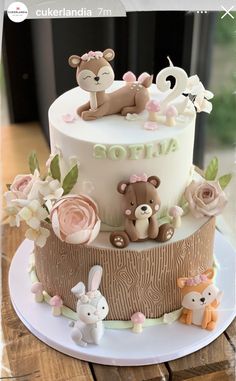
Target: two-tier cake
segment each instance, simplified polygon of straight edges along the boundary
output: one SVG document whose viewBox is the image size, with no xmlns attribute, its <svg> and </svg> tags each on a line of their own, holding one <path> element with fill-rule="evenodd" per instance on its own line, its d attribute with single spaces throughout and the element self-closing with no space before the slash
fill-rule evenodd
<svg viewBox="0 0 236 381">
<path fill-rule="evenodd" d="M 137 333 L 146 319 L 168 318 L 168 314 L 177 311 L 176 318 L 182 313 L 181 322 L 187 322 L 183 316 L 188 316 L 188 324 L 202 325 L 202 318 L 186 315 L 186 305 L 181 311 L 183 288 L 197 286 L 201 306 L 218 307 L 218 291 L 210 291 L 208 297 L 203 297 L 201 288 L 211 287 L 213 261 L 213 246 L 215 226 L 215 215 L 220 213 L 226 202 L 223 190 L 230 180 L 230 174 L 217 178 L 218 160 L 214 158 L 205 172 L 196 170 L 193 165 L 193 154 L 196 112 L 211 112 L 210 98 L 214 95 L 205 89 L 197 76 L 188 77 L 184 71 L 172 64 L 159 73 L 153 85 L 151 75 L 144 73 L 137 79 L 131 71 L 125 74 L 122 81 L 114 81 L 114 74 L 110 62 L 114 57 L 114 53 L 110 48 L 102 52 L 89 52 L 81 56 L 71 56 L 68 63 L 76 69 L 76 77 L 79 86 L 65 93 L 55 100 L 49 110 L 51 154 L 47 164 L 47 176 L 39 175 L 36 156 L 32 154 L 30 160 L 32 175 L 17 177 L 6 194 L 8 212 L 12 223 L 18 225 L 23 219 L 28 224 L 27 237 L 35 241 L 35 251 L 32 258 L 34 275 L 32 289 L 37 301 L 47 300 L 51 304 L 54 315 L 68 314 L 69 309 L 78 319 L 71 338 L 78 343 L 98 343 L 103 335 L 102 320 L 132 322 Z M 85 328 L 96 325 L 91 339 Z M 204 328 L 214 329 L 211 317 Z M 172 89 L 168 79 L 174 76 L 175 84 Z M 84 285 L 90 275 L 87 293 Z"/>
</svg>

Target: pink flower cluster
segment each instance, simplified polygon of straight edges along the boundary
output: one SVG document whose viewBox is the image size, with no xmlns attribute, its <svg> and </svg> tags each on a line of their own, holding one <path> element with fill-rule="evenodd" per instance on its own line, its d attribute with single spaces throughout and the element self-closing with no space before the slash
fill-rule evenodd
<svg viewBox="0 0 236 381">
<path fill-rule="evenodd" d="M 89 51 L 89 52 L 82 55 L 81 59 L 84 61 L 90 61 L 92 59 L 98 59 L 102 57 L 103 57 L 103 53 L 100 51 Z"/>
<path fill-rule="evenodd" d="M 186 281 L 186 285 L 189 286 L 195 286 L 201 283 L 207 282 L 208 280 L 208 279 L 207 275 L 203 274 L 199 274 L 201 275 L 198 275 L 192 278 L 187 279 Z"/>
</svg>

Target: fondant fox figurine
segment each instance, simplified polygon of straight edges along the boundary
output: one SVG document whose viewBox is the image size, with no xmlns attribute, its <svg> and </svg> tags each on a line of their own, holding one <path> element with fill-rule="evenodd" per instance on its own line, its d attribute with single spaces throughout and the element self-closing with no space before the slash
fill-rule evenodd
<svg viewBox="0 0 236 381">
<path fill-rule="evenodd" d="M 180 317 L 181 322 L 188 325 L 193 324 L 199 326 L 204 329 L 212 330 L 216 327 L 216 323 L 218 319 L 218 314 L 216 310 L 220 303 L 222 296 L 222 292 L 213 284 L 214 271 L 213 269 L 209 269 L 203 273 L 192 278 L 179 278 L 177 281 L 177 285 L 181 290 L 183 297 L 182 304 L 183 308 L 182 313 Z"/>
</svg>

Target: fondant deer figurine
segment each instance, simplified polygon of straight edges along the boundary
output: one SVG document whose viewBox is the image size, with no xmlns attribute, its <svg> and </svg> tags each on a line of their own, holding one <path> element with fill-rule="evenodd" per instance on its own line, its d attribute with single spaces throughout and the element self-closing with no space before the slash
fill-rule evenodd
<svg viewBox="0 0 236 381">
<path fill-rule="evenodd" d="M 213 284 L 214 271 L 213 269 L 209 269 L 203 273 L 192 278 L 180 278 L 177 280 L 177 284 L 180 289 L 183 296 L 182 303 L 183 309 L 180 317 L 180 321 L 185 324 L 189 325 L 193 324 L 199 326 L 204 329 L 211 330 L 215 328 L 218 318 L 217 307 L 219 306 L 223 293 Z"/>
<path fill-rule="evenodd" d="M 73 55 L 69 57 L 69 63 L 72 68 L 77 68 L 76 77 L 78 85 L 84 90 L 90 93 L 90 101 L 84 104 L 77 109 L 77 114 L 85 120 L 93 120 L 107 115 L 116 114 L 126 115 L 129 113 L 139 113 L 143 111 L 147 102 L 149 99 L 149 94 L 147 88 L 152 84 L 152 76 L 148 75 L 142 75 L 140 82 L 126 82 L 125 86 L 111 93 L 106 93 L 105 90 L 110 87 L 114 80 L 114 73 L 109 61 L 113 60 L 115 54 L 112 49 L 107 49 L 103 52 L 97 51 L 91 51 L 81 56 Z"/>
</svg>

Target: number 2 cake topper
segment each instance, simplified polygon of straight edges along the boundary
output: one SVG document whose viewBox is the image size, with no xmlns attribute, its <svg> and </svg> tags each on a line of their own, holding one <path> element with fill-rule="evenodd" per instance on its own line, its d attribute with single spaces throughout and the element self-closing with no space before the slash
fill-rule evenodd
<svg viewBox="0 0 236 381">
<path fill-rule="evenodd" d="M 153 77 L 148 74 L 142 76 L 139 82 L 134 81 L 130 82 L 125 82 L 125 85 L 113 92 L 107 93 L 104 91 L 114 82 L 114 72 L 109 62 L 114 59 L 115 54 L 112 49 L 107 49 L 104 51 L 91 51 L 81 56 L 73 55 L 69 57 L 69 65 L 74 68 L 77 68 L 76 73 L 77 82 L 79 86 L 90 94 L 90 100 L 86 103 L 77 108 L 77 114 L 87 121 L 96 119 L 106 115 L 119 114 L 125 116 L 129 113 L 141 113 L 145 108 L 145 106 L 149 99 L 148 87 L 150 87 Z"/>
</svg>

